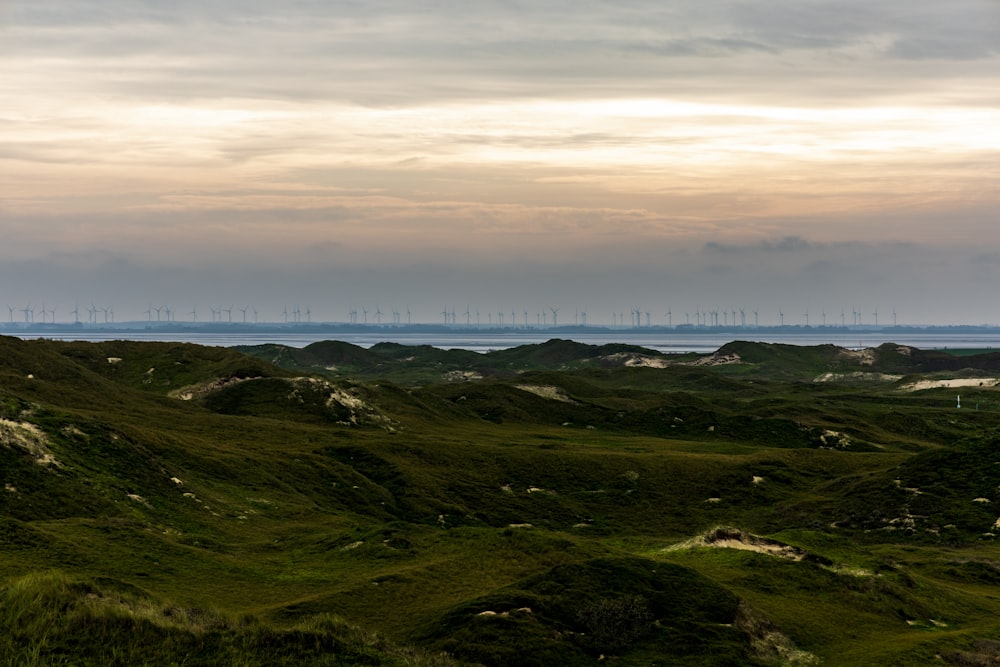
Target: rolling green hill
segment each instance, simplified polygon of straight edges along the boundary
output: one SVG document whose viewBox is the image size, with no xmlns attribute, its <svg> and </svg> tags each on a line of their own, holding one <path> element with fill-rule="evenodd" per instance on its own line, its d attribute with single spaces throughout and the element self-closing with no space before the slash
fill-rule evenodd
<svg viewBox="0 0 1000 667">
<path fill-rule="evenodd" d="M 987 664 L 1000 650 L 1000 547 L 1000 412 L 992 354 L 956 356 L 891 345 L 864 351 L 733 342 L 711 355 L 667 355 L 631 346 L 591 346 L 560 340 L 485 355 L 382 343 L 368 350 L 331 340 L 299 350 L 272 345 L 237 350 L 166 343 L 71 343 L 0 339 L 0 664 L 632 665 L 864 665 Z"/>
</svg>

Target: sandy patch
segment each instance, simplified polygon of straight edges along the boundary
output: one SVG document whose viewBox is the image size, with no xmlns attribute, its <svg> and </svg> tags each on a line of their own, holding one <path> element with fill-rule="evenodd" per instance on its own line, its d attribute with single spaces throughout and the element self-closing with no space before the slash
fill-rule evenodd
<svg viewBox="0 0 1000 667">
<path fill-rule="evenodd" d="M 606 361 L 621 364 L 627 367 L 638 367 L 665 368 L 672 364 L 669 360 L 658 357 L 633 353 L 627 353 L 623 352 L 602 357 Z"/>
<path fill-rule="evenodd" d="M 54 465 L 58 466 L 62 465 L 55 458 L 50 449 L 47 437 L 43 431 L 33 424 L 26 422 L 18 422 L 6 419 L 0 418 L 0 443 L 9 448 L 17 448 L 27 451 L 33 458 L 36 464 L 44 466 Z"/>
<path fill-rule="evenodd" d="M 917 381 L 900 386 L 899 389 L 903 391 L 917 391 L 930 389 L 947 388 L 977 387 L 990 388 L 1000 385 L 1000 378 L 959 378 L 957 379 L 929 379 Z"/>
<path fill-rule="evenodd" d="M 817 561 L 825 565 L 833 564 L 820 557 L 812 555 L 804 549 L 775 540 L 745 532 L 737 528 L 717 528 L 694 538 L 667 548 L 663 551 L 670 551 L 703 547 L 724 548 L 750 551 L 794 561 L 810 560 Z"/>
<path fill-rule="evenodd" d="M 824 430 L 819 439 L 822 447 L 844 448 L 851 446 L 851 438 L 846 434 L 832 430 Z"/>
<path fill-rule="evenodd" d="M 517 389 L 531 393 L 544 398 L 569 403 L 575 402 L 567 396 L 561 388 L 549 385 L 542 386 L 530 385 L 515 385 Z"/>
<path fill-rule="evenodd" d="M 849 381 L 895 382 L 902 379 L 902 375 L 887 374 L 883 373 L 854 371 L 850 373 L 836 373 L 830 372 L 824 373 L 816 377 L 813 381 L 819 383 L 826 382 Z"/>
<path fill-rule="evenodd" d="M 860 350 L 851 350 L 845 348 L 840 351 L 840 355 L 849 359 L 861 365 L 873 365 L 876 359 L 876 350 L 873 348 L 867 348 Z"/>
<path fill-rule="evenodd" d="M 136 502 L 145 506 L 151 508 L 149 503 L 143 496 L 136 494 L 130 493 L 126 496 L 134 502 Z"/>
<path fill-rule="evenodd" d="M 700 358 L 686 365 L 695 366 L 714 366 L 736 364 L 742 363 L 741 357 L 737 354 L 724 354 L 716 352 L 708 356 Z"/>
<path fill-rule="evenodd" d="M 167 393 L 169 397 L 179 399 L 185 401 L 189 401 L 218 391 L 226 387 L 251 380 L 253 378 L 220 378 L 201 384 L 189 385 Z"/>
<path fill-rule="evenodd" d="M 445 381 L 452 382 L 460 382 L 477 380 L 481 380 L 484 376 L 480 373 L 473 371 L 468 371 L 454 370 L 445 373 L 443 377 Z"/>
</svg>

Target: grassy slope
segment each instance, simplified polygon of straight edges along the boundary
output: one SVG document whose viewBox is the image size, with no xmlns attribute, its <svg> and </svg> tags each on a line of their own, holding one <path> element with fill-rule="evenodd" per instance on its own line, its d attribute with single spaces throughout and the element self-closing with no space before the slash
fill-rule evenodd
<svg viewBox="0 0 1000 667">
<path fill-rule="evenodd" d="M 3 417 L 43 428 L 57 464 L 41 465 L 20 445 L 0 447 L 0 474 L 8 490 L 0 496 L 0 561 L 11 592 L 39 571 L 62 570 L 72 586 L 137 587 L 156 609 L 156 625 L 176 629 L 181 645 L 206 631 L 176 626 L 163 609 L 213 609 L 229 638 L 241 637 L 238 615 L 250 614 L 274 636 L 292 637 L 333 613 L 402 641 L 492 664 L 526 664 L 526 656 L 562 655 L 586 665 L 600 649 L 582 634 L 581 610 L 617 596 L 641 592 L 658 621 L 617 662 L 646 665 L 653 655 L 676 664 L 764 663 L 783 654 L 775 645 L 760 645 L 769 620 L 796 644 L 831 664 L 921 664 L 936 652 L 996 634 L 999 607 L 989 590 L 1000 577 L 990 528 L 999 511 L 992 448 L 999 425 L 996 413 L 952 410 L 950 399 L 933 391 L 901 396 L 881 387 L 793 384 L 755 369 L 751 379 L 709 368 L 633 368 L 527 372 L 513 378 L 403 390 L 392 385 L 353 387 L 353 395 L 378 406 L 387 419 L 344 425 L 343 408 L 329 409 L 320 393 L 294 391 L 284 372 L 229 351 L 183 346 L 124 343 L 91 345 L 3 340 Z M 734 525 L 803 547 L 836 564 L 832 567 L 725 549 L 667 550 L 669 546 L 718 525 Z M 218 378 L 273 378 L 233 384 L 201 399 L 180 402 L 165 393 Z M 523 385 L 558 387 L 566 400 L 552 400 L 518 388 Z M 798 375 L 815 372 L 822 359 L 789 360 Z M 850 437 L 820 450 L 827 429 Z M 231 640 L 215 638 L 212 650 L 230 656 Z M 547 351 L 560 365 L 573 362 L 565 351 Z M 387 645 L 373 650 L 388 664 L 393 658 Z"/>
</svg>

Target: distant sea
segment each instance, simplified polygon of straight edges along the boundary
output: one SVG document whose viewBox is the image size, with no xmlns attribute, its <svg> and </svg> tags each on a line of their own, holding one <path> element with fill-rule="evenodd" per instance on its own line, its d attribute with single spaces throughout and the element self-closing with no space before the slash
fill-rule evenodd
<svg viewBox="0 0 1000 667">
<path fill-rule="evenodd" d="M 302 325 L 281 327 L 251 326 L 205 329 L 189 327 L 135 328 L 108 328 L 54 327 L 43 329 L 4 327 L 0 333 L 27 339 L 39 338 L 88 341 L 126 340 L 194 343 L 202 345 L 227 347 L 245 345 L 277 344 L 301 348 L 318 341 L 339 340 L 367 348 L 381 342 L 392 342 L 407 345 L 427 345 L 439 348 L 469 350 L 482 353 L 561 338 L 594 345 L 614 343 L 636 345 L 668 353 L 691 352 L 711 352 L 734 339 L 805 346 L 827 344 L 854 349 L 876 346 L 889 342 L 927 349 L 1000 349 L 1000 329 L 980 327 L 899 327 L 880 330 L 848 329 L 835 327 L 806 329 L 795 327 L 724 329 L 667 328 L 618 330 L 598 327 L 568 327 L 564 329 L 450 330 L 443 327 L 408 327 L 328 328 Z"/>
</svg>

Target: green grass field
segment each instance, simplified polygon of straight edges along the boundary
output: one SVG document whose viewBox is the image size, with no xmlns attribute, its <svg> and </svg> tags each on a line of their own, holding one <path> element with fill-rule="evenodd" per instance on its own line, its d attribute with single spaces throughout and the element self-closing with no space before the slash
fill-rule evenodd
<svg viewBox="0 0 1000 667">
<path fill-rule="evenodd" d="M 734 342 L 713 355 L 665 355 L 629 346 L 587 346 L 562 340 L 486 355 L 384 344 L 368 350 L 333 341 L 298 350 L 276 346 L 234 350 L 165 343 L 0 340 L 0 664 L 241 665 L 865 665 L 988 664 L 999 654 L 1000 514 L 1000 402 L 991 382 L 995 353 L 961 356 L 883 346 L 863 357 L 826 345 L 814 349 Z M 908 389 L 916 379 L 984 378 L 963 390 L 961 410 L 951 387 Z"/>
</svg>

